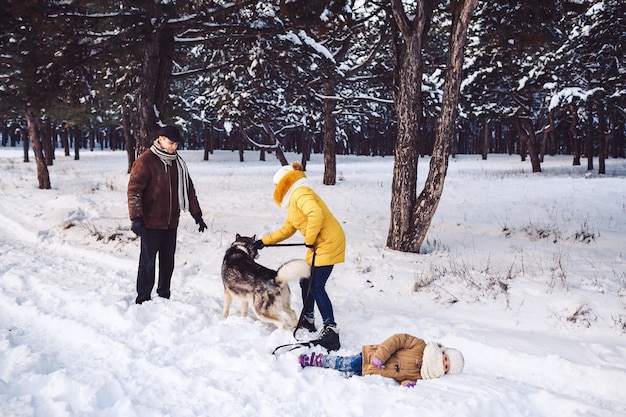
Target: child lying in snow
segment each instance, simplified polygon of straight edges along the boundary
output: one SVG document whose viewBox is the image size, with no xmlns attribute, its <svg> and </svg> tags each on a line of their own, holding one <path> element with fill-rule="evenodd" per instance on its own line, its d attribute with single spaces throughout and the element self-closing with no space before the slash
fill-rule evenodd
<svg viewBox="0 0 626 417">
<path fill-rule="evenodd" d="M 380 375 L 392 378 L 400 382 L 402 386 L 414 387 L 417 380 L 438 378 L 446 374 L 453 375 L 461 373 L 464 365 L 463 355 L 456 349 L 444 347 L 440 344 L 433 342 L 427 343 L 423 340 L 408 334 L 395 334 L 380 344 L 376 345 L 363 345 L 361 353 L 351 356 L 326 355 L 315 353 L 308 355 L 304 354 L 299 356 L 299 362 L 302 367 L 313 366 L 334 369 L 356 375 Z"/>
</svg>

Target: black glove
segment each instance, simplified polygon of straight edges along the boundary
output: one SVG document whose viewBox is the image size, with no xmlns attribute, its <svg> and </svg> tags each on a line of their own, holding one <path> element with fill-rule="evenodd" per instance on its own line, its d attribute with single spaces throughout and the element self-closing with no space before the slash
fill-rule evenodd
<svg viewBox="0 0 626 417">
<path fill-rule="evenodd" d="M 144 228 L 144 222 L 142 218 L 132 219 L 131 229 L 137 236 L 141 236 Z"/>
<path fill-rule="evenodd" d="M 264 248 L 265 246 L 265 245 L 262 240 L 256 240 L 253 244 L 253 248 L 256 250 L 260 250 Z"/>
<path fill-rule="evenodd" d="M 193 216 L 197 225 L 199 225 L 198 231 L 201 233 L 203 233 L 207 228 L 207 226 L 203 219 L 201 215 L 197 214 L 193 215 Z"/>
</svg>

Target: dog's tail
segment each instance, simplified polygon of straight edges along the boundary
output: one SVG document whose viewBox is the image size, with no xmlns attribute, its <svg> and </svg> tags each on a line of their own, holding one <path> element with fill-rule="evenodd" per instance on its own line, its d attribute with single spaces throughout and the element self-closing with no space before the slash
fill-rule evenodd
<svg viewBox="0 0 626 417">
<path fill-rule="evenodd" d="M 311 266 L 309 266 L 306 260 L 302 259 L 296 259 L 287 262 L 280 267 L 277 271 L 276 281 L 279 283 L 283 283 L 291 281 L 299 280 L 301 278 L 309 278 L 311 273 Z"/>
</svg>

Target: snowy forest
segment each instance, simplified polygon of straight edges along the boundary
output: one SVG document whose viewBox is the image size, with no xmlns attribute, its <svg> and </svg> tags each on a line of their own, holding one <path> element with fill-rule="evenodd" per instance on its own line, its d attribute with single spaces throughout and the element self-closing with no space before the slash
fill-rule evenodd
<svg viewBox="0 0 626 417">
<path fill-rule="evenodd" d="M 626 59 L 626 0 L 603 0 L 0 0 L 0 408 L 2 417 L 191 417 L 206 416 L 399 417 L 625 417 L 626 411 L 626 253 L 623 242 L 626 231 Z M 273 177 L 281 165 L 301 160 L 310 184 L 337 217 L 346 236 L 346 260 L 336 266 L 327 286 L 341 335 L 340 355 L 357 355 L 363 347 L 403 332 L 462 351 L 465 359 L 464 372 L 406 386 L 379 375 L 355 376 L 298 364 L 300 353 L 327 353 L 317 346 L 274 354 L 276 347 L 295 342 L 292 332 L 261 321 L 255 314 L 222 316 L 225 299 L 221 268 L 225 252 L 237 234 L 261 237 L 282 226 L 285 213 L 273 200 Z M 180 215 L 171 298 L 154 297 L 150 303 L 135 304 L 140 239 L 132 230 L 127 206 L 129 174 L 134 162 L 153 142 L 161 124 L 176 124 L 184 138 L 178 151 L 188 166 L 208 228 L 203 234 L 188 212 Z M 300 234 L 283 247 L 265 247 L 256 262 L 271 269 L 304 255 Z M 298 283 L 292 282 L 291 305 L 297 312 L 303 308 Z"/>
<path fill-rule="evenodd" d="M 290 150 L 322 152 L 324 132 L 331 135 L 338 154 L 392 155 L 398 128 L 393 90 L 399 87 L 398 64 L 404 52 L 390 1 L 319 0 L 269 1 L 179 1 L 127 0 L 99 2 L 7 0 L 2 12 L 0 113 L 3 145 L 15 146 L 27 137 L 27 112 L 39 122 L 42 144 L 51 139 L 68 149 L 76 136 L 79 148 L 102 147 L 121 148 L 151 140 L 157 118 L 184 127 L 188 149 L 235 149 L 277 145 Z M 626 42 L 626 4 L 619 0 L 560 0 L 552 1 L 501 1 L 479 2 L 470 23 L 453 153 L 498 153 L 571 154 L 577 159 L 592 154 L 624 158 L 624 116 L 626 80 L 623 46 Z M 405 1 L 406 15 L 424 14 L 421 41 L 421 111 L 418 128 L 420 155 L 430 155 L 442 96 L 451 8 L 460 1 Z"/>
<path fill-rule="evenodd" d="M 312 152 L 324 154 L 324 185 L 336 184 L 336 155 L 393 155 L 395 159 L 388 247 L 418 253 L 442 192 L 449 155 L 515 153 L 524 161 L 528 158 L 534 172 L 540 172 L 545 155 L 570 154 L 574 165 L 587 164 L 587 168 L 604 175 L 606 158 L 625 158 L 626 74 L 623 46 L 626 42 L 626 3 L 618 0 L 492 1 L 380 0 L 180 1 L 128 0 L 97 2 L 8 0 L 1 20 L 0 113 L 3 146 L 23 146 L 25 162 L 31 146 L 37 163 L 39 188 L 50 189 L 49 170 L 57 148 L 79 160 L 81 149 L 126 149 L 129 172 L 135 157 L 149 147 L 160 123 L 177 124 L 184 132 L 186 149 L 204 149 L 205 161 L 215 149 L 238 151 L 243 163 L 245 149 L 260 149 L 262 160 L 271 151 L 286 165 L 283 152 L 298 152 L 305 164 Z M 432 156 L 428 180 L 422 194 L 416 195 L 418 158 Z"/>
</svg>

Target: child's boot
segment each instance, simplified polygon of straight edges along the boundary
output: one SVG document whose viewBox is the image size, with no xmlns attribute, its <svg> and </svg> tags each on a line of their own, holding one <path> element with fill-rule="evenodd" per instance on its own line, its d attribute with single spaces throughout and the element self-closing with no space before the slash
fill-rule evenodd
<svg viewBox="0 0 626 417">
<path fill-rule="evenodd" d="M 300 355 L 298 360 L 302 368 L 303 367 L 313 366 L 318 367 L 324 367 L 324 356 L 321 354 L 313 353 L 309 356 L 305 354 Z"/>
</svg>

